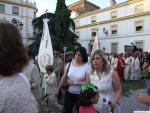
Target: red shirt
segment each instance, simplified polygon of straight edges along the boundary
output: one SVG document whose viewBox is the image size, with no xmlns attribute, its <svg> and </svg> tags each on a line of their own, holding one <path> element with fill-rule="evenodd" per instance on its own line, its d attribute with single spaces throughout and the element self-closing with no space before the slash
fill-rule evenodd
<svg viewBox="0 0 150 113">
<path fill-rule="evenodd" d="M 94 107 L 92 106 L 88 106 L 86 107 L 80 106 L 79 111 L 79 113 L 95 113 L 96 111 Z"/>
</svg>

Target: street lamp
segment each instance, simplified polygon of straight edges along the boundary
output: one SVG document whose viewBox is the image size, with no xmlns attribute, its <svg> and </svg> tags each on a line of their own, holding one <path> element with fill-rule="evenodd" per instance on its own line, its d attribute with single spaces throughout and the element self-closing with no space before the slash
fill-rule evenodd
<svg viewBox="0 0 150 113">
<path fill-rule="evenodd" d="M 23 27 L 23 23 L 21 22 L 19 22 L 19 26 L 21 27 L 19 27 L 22 32 Z"/>
<path fill-rule="evenodd" d="M 14 18 L 11 20 L 12 24 L 13 24 L 17 27 L 19 31 L 22 31 L 23 27 L 23 23 L 15 18 Z"/>
<path fill-rule="evenodd" d="M 68 47 L 63 47 L 64 55 L 64 64 L 65 62 L 65 56 L 67 48 Z"/>
</svg>

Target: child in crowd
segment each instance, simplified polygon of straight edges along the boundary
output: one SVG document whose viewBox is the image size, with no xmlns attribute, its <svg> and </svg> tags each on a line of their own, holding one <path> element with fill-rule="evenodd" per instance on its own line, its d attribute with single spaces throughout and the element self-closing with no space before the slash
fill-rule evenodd
<svg viewBox="0 0 150 113">
<path fill-rule="evenodd" d="M 93 107 L 94 106 L 92 105 L 97 103 L 99 99 L 99 95 L 97 89 L 98 88 L 91 83 L 87 84 L 89 85 L 82 85 L 81 87 L 80 100 L 79 105 L 80 103 L 79 113 L 103 113 L 105 112 L 97 111 L 95 111 L 97 110 Z"/>
<path fill-rule="evenodd" d="M 55 95 L 57 90 L 57 84 L 56 75 L 53 71 L 53 66 L 51 65 L 47 65 L 45 69 L 46 69 L 46 74 L 44 76 L 43 80 L 42 87 L 44 90 L 44 95 L 45 97 L 48 101 L 48 105 L 50 109 L 51 112 L 54 112 L 59 113 L 60 112 L 62 108 L 61 105 L 58 104 L 57 99 Z"/>
</svg>

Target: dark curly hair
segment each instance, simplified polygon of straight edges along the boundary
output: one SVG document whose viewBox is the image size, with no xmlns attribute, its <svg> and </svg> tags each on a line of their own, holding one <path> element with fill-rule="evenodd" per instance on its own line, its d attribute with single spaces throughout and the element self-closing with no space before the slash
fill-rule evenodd
<svg viewBox="0 0 150 113">
<path fill-rule="evenodd" d="M 81 48 L 78 48 L 75 50 L 74 55 L 74 57 L 76 53 L 79 52 L 80 52 L 80 53 L 82 57 L 82 59 L 84 63 L 88 62 L 88 55 L 86 49 L 83 47 L 79 47 Z"/>
<path fill-rule="evenodd" d="M 53 72 L 53 66 L 52 65 L 48 65 L 45 67 L 46 71 L 47 72 Z"/>
<path fill-rule="evenodd" d="M 24 46 L 23 45 L 21 38 L 21 35 L 17 28 L 13 25 L 9 23 L 4 23 L 0 22 L 0 74 L 3 76 L 10 76 L 16 73 L 17 73 L 21 72 L 23 68 L 27 63 L 28 59 L 27 61 L 27 52 Z"/>
<path fill-rule="evenodd" d="M 94 92 L 93 89 L 89 88 L 89 89 L 83 92 L 80 92 L 79 103 L 80 106 L 88 106 L 93 104 L 91 101 L 91 99 L 97 95 L 97 92 Z"/>
</svg>

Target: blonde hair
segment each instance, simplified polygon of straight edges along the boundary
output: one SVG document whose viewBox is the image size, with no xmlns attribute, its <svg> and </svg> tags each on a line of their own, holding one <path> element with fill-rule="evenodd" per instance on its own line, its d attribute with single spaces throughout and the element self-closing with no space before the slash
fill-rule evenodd
<svg viewBox="0 0 150 113">
<path fill-rule="evenodd" d="M 107 61 L 107 57 L 105 53 L 101 50 L 96 50 L 92 52 L 90 60 L 92 69 L 91 72 L 92 74 L 95 70 L 92 63 L 93 59 L 96 54 L 100 56 L 100 58 L 101 56 L 104 62 L 103 66 L 103 70 L 107 75 L 110 71 L 110 66 Z"/>
</svg>

